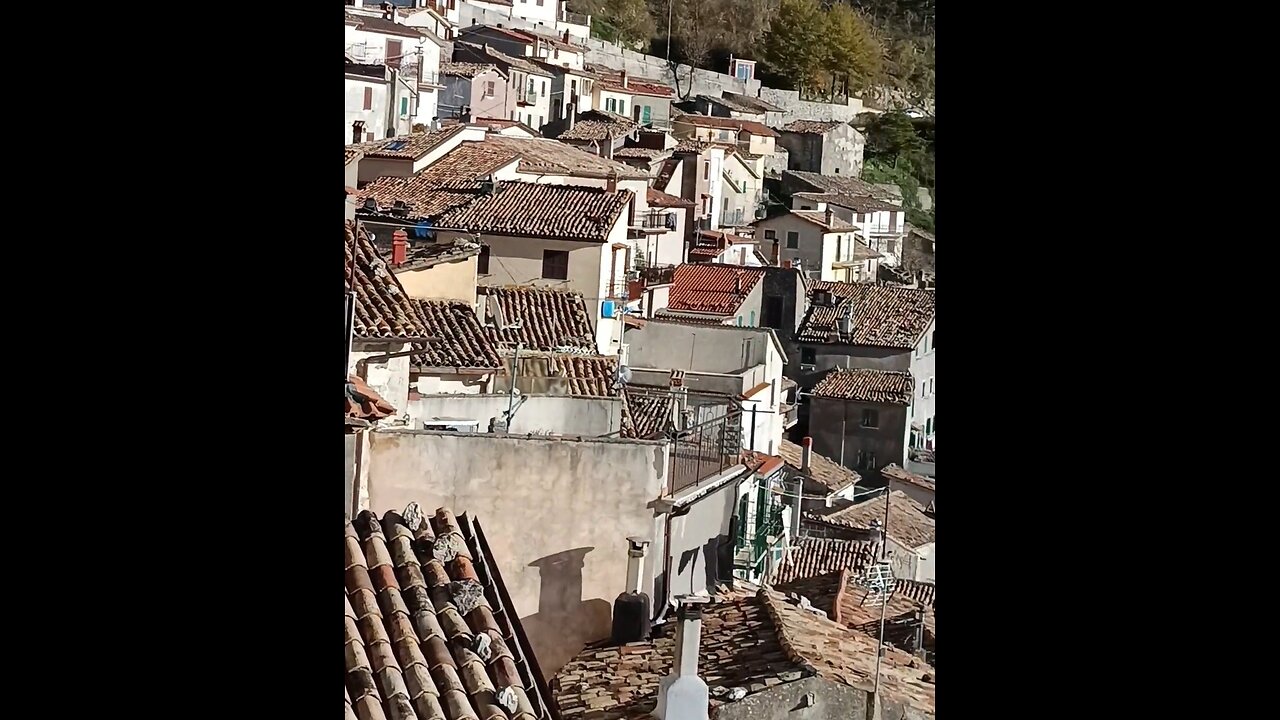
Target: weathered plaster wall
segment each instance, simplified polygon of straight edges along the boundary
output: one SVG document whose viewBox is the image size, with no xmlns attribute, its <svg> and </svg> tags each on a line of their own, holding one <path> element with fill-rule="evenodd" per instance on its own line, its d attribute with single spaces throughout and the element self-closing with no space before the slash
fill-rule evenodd
<svg viewBox="0 0 1280 720">
<path fill-rule="evenodd" d="M 612 602 L 625 586 L 629 535 L 654 540 L 656 524 L 650 503 L 659 496 L 667 480 L 668 451 L 664 442 L 526 437 L 505 435 L 416 431 L 371 432 L 369 475 L 370 507 L 379 513 L 417 501 L 427 513 L 444 505 L 479 518 L 544 673 L 552 675 L 588 642 L 605 638 L 610 633 Z"/>
<path fill-rule="evenodd" d="M 516 412 L 514 422 L 509 429 L 512 434 L 553 433 L 568 435 L 603 436 L 620 430 L 621 417 L 621 398 L 603 397 L 529 395 Z M 424 395 L 410 403 L 409 410 L 415 419 L 424 420 L 435 417 L 465 418 L 480 421 L 481 432 L 487 430 L 490 419 L 502 416 L 509 408 L 510 398 L 506 393 L 465 395 L 451 394 Z"/>
</svg>

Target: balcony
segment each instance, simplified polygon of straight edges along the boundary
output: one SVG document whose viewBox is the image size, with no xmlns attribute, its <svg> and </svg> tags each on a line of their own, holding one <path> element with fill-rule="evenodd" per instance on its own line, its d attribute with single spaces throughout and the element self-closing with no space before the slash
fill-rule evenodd
<svg viewBox="0 0 1280 720">
<path fill-rule="evenodd" d="M 724 415 L 674 433 L 670 454 L 669 477 L 669 494 L 675 494 L 683 490 L 694 487 L 717 476 L 732 467 L 741 464 L 742 440 L 741 408 L 733 407 Z"/>
<path fill-rule="evenodd" d="M 652 211 L 640 217 L 639 222 L 632 225 L 632 227 L 640 228 L 652 234 L 659 234 L 675 230 L 677 226 L 677 220 L 675 212 L 665 212 Z"/>
<path fill-rule="evenodd" d="M 420 89 L 434 89 L 443 88 L 442 78 L 439 72 L 433 71 L 422 71 L 418 84 Z"/>
<path fill-rule="evenodd" d="M 779 411 L 782 413 L 784 422 L 784 430 L 788 430 L 794 427 L 798 422 L 798 405 L 794 404 L 786 404 L 784 403 L 779 405 Z"/>
<path fill-rule="evenodd" d="M 653 266 L 639 269 L 639 275 L 641 282 L 647 286 L 667 284 L 673 283 L 675 267 L 674 265 L 666 265 L 662 266 Z"/>
<path fill-rule="evenodd" d="M 610 282 L 606 284 L 606 299 L 628 301 L 631 299 L 630 286 L 626 279 L 621 279 Z"/>
<path fill-rule="evenodd" d="M 591 25 L 591 15 L 570 12 L 566 10 L 562 10 L 557 21 L 565 23 L 585 26 L 589 28 Z"/>
</svg>

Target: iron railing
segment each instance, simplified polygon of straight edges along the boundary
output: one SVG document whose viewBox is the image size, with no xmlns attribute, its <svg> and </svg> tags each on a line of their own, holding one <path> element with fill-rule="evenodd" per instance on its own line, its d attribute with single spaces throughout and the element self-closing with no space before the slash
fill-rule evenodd
<svg viewBox="0 0 1280 720">
<path fill-rule="evenodd" d="M 641 217 L 641 227 L 648 229 L 662 229 L 675 230 L 675 213 L 671 212 L 651 212 Z M 671 221 L 667 220 L 668 216 L 674 219 Z"/>
<path fill-rule="evenodd" d="M 731 407 L 726 414 L 673 433 L 669 467 L 670 487 L 669 493 L 673 494 L 697 485 L 740 463 L 742 447 L 742 420 L 740 407 Z"/>
<path fill-rule="evenodd" d="M 675 269 L 675 265 L 654 265 L 639 270 L 640 278 L 646 285 L 650 285 L 669 284 L 673 282 Z"/>
<path fill-rule="evenodd" d="M 607 298 L 618 300 L 630 300 L 629 284 L 625 279 L 613 281 L 607 284 L 606 290 Z"/>
</svg>

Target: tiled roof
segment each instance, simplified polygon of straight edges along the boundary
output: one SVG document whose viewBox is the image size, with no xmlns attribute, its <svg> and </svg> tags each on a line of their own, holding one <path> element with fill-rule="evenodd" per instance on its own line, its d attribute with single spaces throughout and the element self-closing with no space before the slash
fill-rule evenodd
<svg viewBox="0 0 1280 720">
<path fill-rule="evenodd" d="M 778 137 L 778 133 L 764 124 L 754 121 L 735 118 L 726 118 L 693 114 L 684 114 L 673 118 L 673 122 L 678 122 L 701 127 L 710 127 L 743 131 L 756 136 Z"/>
<path fill-rule="evenodd" d="M 362 156 L 361 151 L 350 146 L 346 146 L 345 151 L 345 164 L 348 165 L 353 161 Z"/>
<path fill-rule="evenodd" d="M 650 187 L 647 191 L 647 202 L 650 207 L 665 207 L 670 208 L 674 207 L 685 208 L 689 208 L 695 206 L 692 202 L 671 194 Z"/>
<path fill-rule="evenodd" d="M 415 302 L 410 298 L 386 261 L 379 255 L 362 228 L 353 242 L 353 223 L 346 221 L 345 244 L 346 268 L 353 276 L 347 276 L 346 285 L 349 292 L 354 288 L 355 296 L 354 330 L 353 335 L 355 339 L 431 337 L 431 333 L 426 329 Z"/>
<path fill-rule="evenodd" d="M 516 70 L 530 74 L 541 76 L 552 77 L 550 72 L 525 58 L 507 54 L 487 45 L 479 45 L 468 42 L 459 41 L 454 43 L 454 60 L 459 61 L 482 62 L 490 62 L 509 71 Z"/>
<path fill-rule="evenodd" d="M 467 203 L 443 212 L 436 220 L 440 226 L 463 228 L 475 233 L 587 241 L 606 241 L 612 227 L 631 200 L 633 194 L 627 190 L 611 192 L 601 188 L 516 182 L 499 182 L 493 195 L 480 194 Z"/>
<path fill-rule="evenodd" d="M 835 343 L 904 349 L 912 349 L 934 318 L 935 310 L 935 291 L 876 285 L 818 281 L 811 284 L 809 294 L 810 304 L 816 291 L 822 290 L 832 292 L 834 308 L 811 304 L 797 332 L 797 339 L 803 342 L 818 343 Z M 847 307 L 850 313 L 851 333 L 846 337 L 839 337 L 839 321 Z"/>
<path fill-rule="evenodd" d="M 784 185 L 788 185 L 787 180 L 798 181 L 789 184 L 806 186 L 808 191 L 832 193 L 856 197 L 872 197 L 891 202 L 896 200 L 883 190 L 871 184 L 854 177 L 844 175 L 834 176 L 804 171 L 787 170 L 783 172 Z"/>
<path fill-rule="evenodd" d="M 414 38 L 424 38 L 429 36 L 417 28 L 401 24 L 385 19 L 380 16 L 369 15 L 346 12 L 347 21 L 355 21 L 359 29 L 368 32 Z"/>
<path fill-rule="evenodd" d="M 417 303 L 425 326 L 438 341 L 419 346 L 420 353 L 412 357 L 412 366 L 419 371 L 429 368 L 448 368 L 495 369 L 502 366 L 495 347 L 482 328 L 472 305 L 465 300 L 437 300 L 417 299 Z"/>
<path fill-rule="evenodd" d="M 500 347 L 514 348 L 518 342 L 523 344 L 523 350 L 531 351 L 596 353 L 596 341 L 583 295 L 574 291 L 518 286 L 502 287 L 481 287 L 477 288 L 483 310 L 488 337 Z M 501 319 L 507 326 L 519 322 L 520 328 L 499 329 L 499 320 L 494 311 L 495 303 L 502 315 Z"/>
<path fill-rule="evenodd" d="M 389 417 L 396 413 L 396 409 L 368 385 L 365 380 L 356 375 L 348 375 L 345 394 L 345 416 L 349 426 L 363 426 L 381 419 Z"/>
<path fill-rule="evenodd" d="M 616 158 L 622 158 L 643 159 L 653 161 L 660 159 L 664 159 L 671 155 L 671 151 L 666 149 L 661 149 L 641 147 L 625 147 L 614 151 L 613 156 Z"/>
<path fill-rule="evenodd" d="M 629 118 L 602 110 L 590 110 L 576 115 L 574 126 L 570 129 L 560 130 L 568 125 L 567 119 L 557 121 L 547 135 L 561 141 L 593 141 L 630 136 L 640 125 Z"/>
<path fill-rule="evenodd" d="M 805 134 L 825 134 L 834 128 L 847 123 L 839 121 L 795 120 L 779 129 L 782 131 Z"/>
<path fill-rule="evenodd" d="M 834 214 L 830 215 L 829 222 L 825 211 L 811 211 L 791 210 L 790 213 L 797 217 L 819 226 L 828 231 L 834 231 L 857 230 L 856 226 L 846 221 L 842 218 Z"/>
<path fill-rule="evenodd" d="M 617 358 L 613 356 L 587 355 L 574 353 L 520 352 L 518 376 L 525 387 L 532 386 L 529 392 L 534 393 L 546 392 L 556 394 L 559 389 L 567 396 L 617 397 L 621 392 L 614 387 L 617 370 Z M 513 357 L 513 351 L 504 350 L 500 353 L 506 358 Z M 545 383 L 535 380 L 538 378 L 547 378 Z"/>
<path fill-rule="evenodd" d="M 416 159 L 428 153 L 465 128 L 462 124 L 439 129 L 350 145 L 348 148 L 362 151 L 367 158 Z"/>
<path fill-rule="evenodd" d="M 934 518 L 926 513 L 924 507 L 900 491 L 892 491 L 889 495 L 889 521 L 887 535 L 892 539 L 909 548 L 916 548 L 936 540 Z M 821 522 L 832 525 L 863 529 L 883 526 L 885 511 L 885 499 L 883 494 L 876 498 L 862 502 L 823 517 Z"/>
<path fill-rule="evenodd" d="M 774 578 L 775 584 L 787 583 L 797 579 L 807 578 L 844 569 L 860 571 L 877 561 L 880 551 L 879 544 L 874 542 L 835 538 L 809 537 L 799 537 L 786 551 Z"/>
<path fill-rule="evenodd" d="M 811 452 L 809 477 L 827 487 L 830 492 L 837 492 L 857 483 L 861 478 L 857 472 L 842 466 L 830 459 L 815 452 Z M 783 438 L 778 454 L 785 459 L 787 463 L 798 471 L 803 465 L 803 447 Z"/>
<path fill-rule="evenodd" d="M 882 475 L 890 479 L 894 482 L 906 483 L 930 491 L 935 491 L 935 481 L 925 476 L 910 472 L 896 464 L 890 464 L 881 470 Z"/>
<path fill-rule="evenodd" d="M 844 626 L 878 638 L 882 606 L 874 599 L 861 579 L 862 573 L 844 569 L 775 586 L 778 592 L 795 593 L 808 599 L 813 606 L 825 612 L 830 619 Z M 914 618 L 917 611 L 922 611 L 925 628 L 924 646 L 929 649 L 933 644 L 933 621 L 931 607 L 916 601 L 900 588 L 906 581 L 896 581 L 894 590 L 883 607 L 886 623 L 885 641 L 907 651 L 914 642 Z"/>
<path fill-rule="evenodd" d="M 701 259 L 713 259 L 729 247 L 735 244 L 753 244 L 753 240 L 722 231 L 712 230 L 697 230 L 694 235 L 693 241 L 689 251 L 689 256 L 697 256 Z"/>
<path fill-rule="evenodd" d="M 716 145 L 712 143 L 689 138 L 680 139 L 671 151 L 674 153 L 693 153 L 697 154 Z"/>
<path fill-rule="evenodd" d="M 811 395 L 818 397 L 856 401 L 905 405 L 911 404 L 914 380 L 909 372 L 886 371 L 862 368 L 841 369 L 832 369 L 813 389 Z"/>
<path fill-rule="evenodd" d="M 739 112 L 753 112 L 757 113 L 774 112 L 785 112 L 784 108 L 779 107 L 760 98 L 722 90 L 722 97 L 718 100 L 732 109 L 736 105 Z"/>
<path fill-rule="evenodd" d="M 666 433 L 672 422 L 672 410 L 673 394 L 664 390 L 630 385 L 624 388 L 624 410 L 625 416 L 622 437 L 641 439 L 649 439 L 660 437 Z"/>
<path fill-rule="evenodd" d="M 503 69 L 492 63 L 460 62 L 443 62 L 440 66 L 440 73 L 443 75 L 449 75 L 470 78 L 474 78 L 478 75 L 490 70 L 497 72 L 505 79 L 507 76 Z"/>
<path fill-rule="evenodd" d="M 627 86 L 623 88 L 621 72 L 605 66 L 587 63 L 584 67 L 598 75 L 597 86 L 612 92 L 670 98 L 675 96 L 675 92 L 671 87 L 656 80 L 631 76 L 627 77 Z"/>
<path fill-rule="evenodd" d="M 931 608 L 934 606 L 936 590 L 934 583 L 902 579 L 897 579 L 895 583 L 895 592 L 899 592 L 924 606 Z"/>
<path fill-rule="evenodd" d="M 603 178 L 615 172 L 620 179 L 649 179 L 648 174 L 626 164 L 605 158 L 577 147 L 570 146 L 553 139 L 541 138 L 525 138 L 506 136 L 496 136 L 485 139 L 484 144 L 509 152 L 520 160 L 520 172 L 590 176 Z"/>
<path fill-rule="evenodd" d="M 504 603 L 497 568 L 479 544 L 472 523 L 441 507 L 431 518 L 423 518 L 414 504 L 403 515 L 390 511 L 380 520 L 366 510 L 345 527 L 345 684 L 348 718 L 367 720 L 394 718 L 551 720 L 554 716 L 528 658 L 532 653 L 517 640 L 524 635 L 513 609 Z"/>
<path fill-rule="evenodd" d="M 736 313 L 742 302 L 764 275 L 762 270 L 730 265 L 686 263 L 676 267 L 667 305 L 667 310 L 723 315 L 731 315 Z"/>
<path fill-rule="evenodd" d="M 726 592 L 704 608 L 697 671 L 710 689 L 711 717 L 717 717 L 717 708 L 730 702 L 729 689 L 740 688 L 748 696 L 813 675 L 870 693 L 875 684 L 877 640 L 846 628 L 813 611 L 797 607 L 777 593 L 761 589 L 757 592 Z M 562 668 L 550 685 L 565 720 L 612 720 L 642 717 L 654 709 L 660 680 L 671 672 L 674 653 L 674 622 L 655 628 L 653 640 L 625 645 L 587 648 Z M 880 689 L 888 701 L 907 704 L 927 716 L 934 716 L 933 668 L 897 649 L 887 649 L 882 660 Z"/>
<path fill-rule="evenodd" d="M 820 193 L 816 192 L 800 192 L 792 194 L 793 196 L 848 208 L 858 213 L 870 213 L 882 211 L 903 211 L 902 206 L 888 201 L 872 197 L 851 195 L 843 193 L 833 192 Z"/>
<path fill-rule="evenodd" d="M 654 182 L 654 187 L 664 191 L 669 187 L 676 171 L 680 166 L 683 160 L 677 157 L 672 157 L 665 160 L 659 170 Z"/>
<path fill-rule="evenodd" d="M 445 263 L 458 261 L 479 255 L 482 247 L 466 238 L 459 237 L 450 242 L 417 242 L 412 236 L 409 241 L 405 263 L 392 269 L 397 273 L 424 270 Z M 384 256 L 391 254 L 390 240 L 384 241 L 384 237 L 379 237 L 375 243 Z"/>
</svg>

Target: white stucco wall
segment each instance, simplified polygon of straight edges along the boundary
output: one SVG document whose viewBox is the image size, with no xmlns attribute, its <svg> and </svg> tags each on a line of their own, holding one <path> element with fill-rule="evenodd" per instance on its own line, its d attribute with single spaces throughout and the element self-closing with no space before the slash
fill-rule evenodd
<svg viewBox="0 0 1280 720">
<path fill-rule="evenodd" d="M 912 354 L 910 369 L 916 384 L 913 400 L 910 410 L 910 422 L 917 422 L 921 425 L 920 439 L 929 441 L 936 448 L 936 438 L 932 435 L 925 437 L 925 429 L 928 420 L 935 417 L 934 403 L 935 399 L 933 388 L 935 384 L 935 350 L 933 345 L 936 320 L 930 323 Z"/>
</svg>

